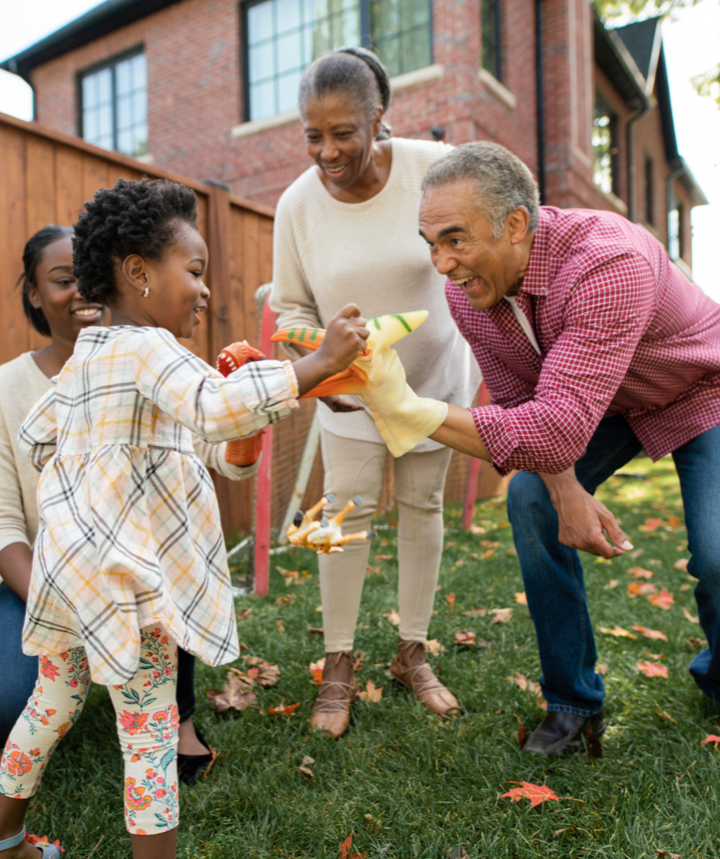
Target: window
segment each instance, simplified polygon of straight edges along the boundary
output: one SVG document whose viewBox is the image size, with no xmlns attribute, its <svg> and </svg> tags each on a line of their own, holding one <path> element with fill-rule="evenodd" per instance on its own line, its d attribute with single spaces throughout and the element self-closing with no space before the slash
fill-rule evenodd
<svg viewBox="0 0 720 859">
<path fill-rule="evenodd" d="M 645 188 L 645 222 L 653 227 L 655 223 L 654 212 L 654 196 L 653 192 L 654 188 L 653 181 L 653 160 L 649 157 L 645 157 L 645 164 L 644 176 Z"/>
<path fill-rule="evenodd" d="M 598 93 L 595 102 L 592 136 L 592 143 L 594 159 L 593 179 L 595 184 L 605 193 L 616 193 L 617 179 L 616 117 Z"/>
<path fill-rule="evenodd" d="M 500 82 L 501 79 L 500 24 L 501 20 L 500 13 L 500 0 L 480 0 L 481 18 L 481 67 L 491 74 Z"/>
<path fill-rule="evenodd" d="M 148 151 L 146 62 L 144 53 L 138 52 L 131 56 L 125 56 L 83 74 L 80 79 L 81 119 L 81 136 L 87 141 L 103 148 L 115 150 L 132 157 L 144 155 Z"/>
<path fill-rule="evenodd" d="M 302 72 L 316 58 L 338 47 L 364 44 L 372 48 L 383 62 L 392 76 L 426 66 L 432 62 L 430 0 L 263 0 L 244 5 L 246 105 L 246 120 L 257 120 L 293 109 L 297 106 L 297 92 Z"/>
<path fill-rule="evenodd" d="M 682 258 L 684 249 L 683 223 L 683 208 L 681 203 L 677 199 L 673 199 L 673 206 L 668 214 L 668 254 L 671 260 L 677 260 Z"/>
</svg>

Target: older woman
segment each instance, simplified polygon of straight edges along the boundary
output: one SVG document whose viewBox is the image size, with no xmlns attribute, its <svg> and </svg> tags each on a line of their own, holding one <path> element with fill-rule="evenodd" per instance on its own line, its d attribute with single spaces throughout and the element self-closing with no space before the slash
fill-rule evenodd
<svg viewBox="0 0 720 859">
<path fill-rule="evenodd" d="M 38 529 L 37 487 L 39 475 L 15 445 L 18 431 L 29 411 L 51 386 L 50 378 L 58 374 L 73 351 L 79 333 L 84 327 L 106 324 L 107 309 L 98 305 L 88 305 L 79 295 L 72 269 L 72 229 L 53 225 L 44 228 L 32 236 L 25 246 L 23 258 L 22 303 L 28 321 L 40 334 L 50 338 L 49 345 L 34 352 L 27 352 L 0 366 L 0 476 L 0 650 L 3 663 L 0 702 L 0 748 L 4 745 L 10 731 L 32 692 L 37 678 L 37 659 L 22 653 L 22 631 L 32 563 L 32 549 Z M 191 784 L 211 763 L 212 755 L 195 729 L 191 718 L 195 708 L 194 681 L 194 656 L 179 649 L 177 694 L 180 717 L 178 768 L 181 780 Z M 194 436 L 195 451 L 207 466 L 232 479 L 241 479 L 254 473 L 258 464 L 243 468 L 228 464 L 224 459 L 225 445 L 211 445 Z"/>
<path fill-rule="evenodd" d="M 315 163 L 285 191 L 277 207 L 272 302 L 280 327 L 300 325 L 323 326 L 348 301 L 356 302 L 367 317 L 418 309 L 428 309 L 431 318 L 419 331 L 397 345 L 412 387 L 422 395 L 457 404 L 470 403 L 479 381 L 478 370 L 448 311 L 443 292 L 443 278 L 434 270 L 417 230 L 420 185 L 427 168 L 452 148 L 437 142 L 391 138 L 381 119 L 390 102 L 390 83 L 382 64 L 369 51 L 348 47 L 318 59 L 307 70 L 300 85 L 299 102 L 308 153 Z M 443 541 L 443 488 L 451 451 L 428 439 L 395 462 L 395 484 L 399 515 L 398 533 L 400 641 L 391 669 L 396 678 L 413 689 L 424 706 L 442 716 L 454 715 L 460 708 L 454 696 L 438 681 L 426 659 L 424 645 L 431 616 Z M 324 678 L 311 719 L 312 727 L 340 737 L 347 729 L 355 687 L 352 653 L 354 635 L 369 551 L 368 543 L 352 543 L 342 553 L 319 558 L 326 655 Z M 336 496 L 325 512 L 333 515 L 350 496 L 359 495 L 363 502 L 345 520 L 349 531 L 367 528 L 380 496 L 387 450 L 364 407 L 331 396 L 319 404 L 326 491 Z"/>
</svg>

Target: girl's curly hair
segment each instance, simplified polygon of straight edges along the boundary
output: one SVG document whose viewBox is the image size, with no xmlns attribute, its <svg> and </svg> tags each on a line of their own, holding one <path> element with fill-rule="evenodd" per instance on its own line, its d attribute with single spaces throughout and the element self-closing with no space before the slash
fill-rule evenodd
<svg viewBox="0 0 720 859">
<path fill-rule="evenodd" d="M 78 291 L 87 302 L 108 305 L 117 297 L 116 265 L 130 255 L 137 254 L 146 259 L 161 260 L 167 248 L 175 241 L 178 223 L 183 222 L 197 229 L 197 202 L 194 192 L 187 186 L 167 180 L 149 180 L 145 178 L 140 181 L 119 180 L 114 188 L 97 190 L 92 201 L 87 202 L 74 228 L 73 247 L 73 270 L 78 280 Z"/>
</svg>

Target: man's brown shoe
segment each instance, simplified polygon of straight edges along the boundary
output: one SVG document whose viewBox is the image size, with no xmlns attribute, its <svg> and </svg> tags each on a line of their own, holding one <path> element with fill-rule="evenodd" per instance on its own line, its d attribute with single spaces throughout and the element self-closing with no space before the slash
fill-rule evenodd
<svg viewBox="0 0 720 859">
<path fill-rule="evenodd" d="M 584 746 L 583 738 L 591 731 L 593 737 L 598 738 L 603 734 L 606 728 L 606 722 L 603 709 L 590 717 L 585 717 L 565 712 L 549 712 L 531 734 L 523 748 L 524 752 L 550 757 L 583 750 Z"/>
<path fill-rule="evenodd" d="M 411 688 L 421 703 L 433 713 L 446 718 L 457 715 L 460 711 L 459 703 L 449 690 L 438 680 L 426 659 L 424 641 L 404 641 L 400 639 L 397 653 L 390 667 L 390 671 L 399 682 Z"/>
<path fill-rule="evenodd" d="M 311 730 L 326 730 L 334 739 L 341 736 L 348 730 L 351 704 L 355 699 L 357 687 L 353 670 L 354 658 L 350 650 L 327 654 L 323 671 L 323 681 L 314 705 L 310 721 Z"/>
</svg>

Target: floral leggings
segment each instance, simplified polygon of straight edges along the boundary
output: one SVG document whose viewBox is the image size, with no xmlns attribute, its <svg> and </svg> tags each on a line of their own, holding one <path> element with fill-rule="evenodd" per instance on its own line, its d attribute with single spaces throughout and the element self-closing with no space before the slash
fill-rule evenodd
<svg viewBox="0 0 720 859">
<path fill-rule="evenodd" d="M 126 826 L 130 833 L 153 835 L 170 830 L 178 826 L 177 751 L 179 717 L 176 701 L 177 648 L 174 641 L 159 627 L 149 627 L 141 631 L 141 650 L 138 674 L 127 684 L 108 688 L 117 717 L 117 729 L 125 765 L 124 798 Z M 77 720 L 84 706 L 91 680 L 90 671 L 84 648 L 79 647 L 60 654 L 40 657 L 38 680 L 32 695 L 9 736 L 0 764 L 0 793 L 9 797 L 26 798 L 33 796 L 39 787 L 44 769 L 56 746 Z"/>
</svg>

